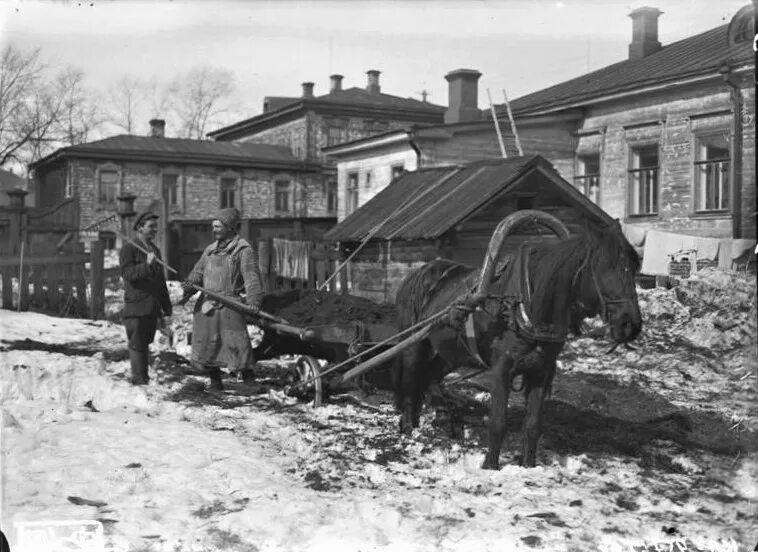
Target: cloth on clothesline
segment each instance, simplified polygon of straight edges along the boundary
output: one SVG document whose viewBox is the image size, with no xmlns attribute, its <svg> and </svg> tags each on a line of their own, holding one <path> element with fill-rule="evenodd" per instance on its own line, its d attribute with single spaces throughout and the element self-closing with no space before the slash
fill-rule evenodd
<svg viewBox="0 0 758 552">
<path fill-rule="evenodd" d="M 684 252 L 683 255 L 688 256 L 693 265 L 693 271 L 696 270 L 695 261 L 699 259 L 715 260 L 719 255 L 722 239 L 686 235 L 660 231 L 651 229 L 646 233 L 641 273 L 649 275 L 668 275 L 671 256 L 681 252 L 694 251 L 688 255 Z"/>
<path fill-rule="evenodd" d="M 747 251 L 751 249 L 755 246 L 756 242 L 755 240 L 747 239 L 721 239 L 718 255 L 718 267 L 725 270 L 730 270 L 732 267 L 732 262 L 742 256 Z"/>
<path fill-rule="evenodd" d="M 311 253 L 313 246 L 312 242 L 304 241 L 289 240 L 281 238 L 272 238 L 272 244 L 274 251 L 275 271 L 277 275 L 287 278 L 307 280 L 309 276 L 309 268 Z"/>
<path fill-rule="evenodd" d="M 638 248 L 644 246 L 647 232 L 647 228 L 632 224 L 621 223 L 623 233 L 626 238 L 633 247 Z"/>
</svg>

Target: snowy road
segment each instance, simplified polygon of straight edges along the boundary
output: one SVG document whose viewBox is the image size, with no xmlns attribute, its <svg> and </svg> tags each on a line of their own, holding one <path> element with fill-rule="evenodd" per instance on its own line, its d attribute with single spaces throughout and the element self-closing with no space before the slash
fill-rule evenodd
<svg viewBox="0 0 758 552">
<path fill-rule="evenodd" d="M 112 323 L 56 319 L 37 314 L 3 311 L 0 323 L 0 364 L 2 368 L 2 528 L 13 544 L 15 521 L 49 519 L 94 519 L 104 524 L 107 544 L 115 550 L 444 550 L 626 550 L 663 543 L 686 543 L 689 549 L 751 550 L 758 536 L 754 523 L 757 511 L 755 335 L 755 291 L 742 307 L 705 309 L 684 293 L 689 289 L 643 291 L 640 298 L 647 325 L 643 348 L 604 358 L 605 341 L 591 337 L 576 339 L 568 346 L 548 409 L 538 468 L 524 469 L 515 465 L 522 405 L 518 397 L 511 408 L 509 436 L 502 457 L 505 467 L 497 472 L 479 470 L 486 444 L 486 397 L 472 388 L 461 388 L 466 438 L 460 442 L 446 438 L 425 415 L 414 437 L 398 439 L 388 395 L 380 393 L 367 399 L 337 401 L 317 410 L 294 402 L 272 384 L 256 395 L 231 381 L 225 394 L 204 393 L 198 379 L 175 366 L 160 366 L 148 388 L 129 386 L 121 327 Z M 698 330 L 713 338 L 708 351 L 696 344 Z M 84 498 L 85 504 L 75 505 L 68 497 Z"/>
</svg>

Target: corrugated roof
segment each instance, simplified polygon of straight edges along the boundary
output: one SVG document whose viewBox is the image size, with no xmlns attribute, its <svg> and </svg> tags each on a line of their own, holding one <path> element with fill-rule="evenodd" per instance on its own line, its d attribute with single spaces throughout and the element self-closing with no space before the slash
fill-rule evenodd
<svg viewBox="0 0 758 552">
<path fill-rule="evenodd" d="M 591 102 L 591 100 L 610 94 L 642 88 L 655 84 L 661 84 L 679 79 L 713 73 L 729 58 L 733 64 L 737 65 L 754 61 L 749 40 L 740 46 L 729 46 L 727 41 L 728 25 L 723 25 L 705 32 L 665 46 L 661 50 L 637 60 L 625 60 L 606 67 L 513 100 L 510 105 L 515 115 L 522 115 L 556 109 L 564 106 Z"/>
<path fill-rule="evenodd" d="M 180 158 L 190 158 L 199 162 L 228 161 L 244 163 L 267 163 L 301 165 L 302 161 L 293 156 L 288 147 L 246 142 L 220 142 L 205 140 L 148 137 L 129 135 L 118 135 L 100 140 L 78 145 L 61 148 L 49 156 L 33 164 L 32 167 L 41 165 L 54 158 L 67 155 L 108 154 L 121 157 L 128 156 L 137 159 L 149 159 L 164 158 L 168 160 Z"/>
<path fill-rule="evenodd" d="M 325 234 L 324 239 L 332 241 L 360 241 L 379 225 L 379 230 L 372 236 L 377 239 L 433 239 L 439 237 L 524 174 L 538 166 L 546 168 L 561 181 L 551 164 L 539 155 L 494 160 L 480 161 L 461 166 L 427 169 L 404 173 L 363 206 Z M 566 187 L 572 189 L 577 196 L 582 196 L 567 183 Z"/>
</svg>

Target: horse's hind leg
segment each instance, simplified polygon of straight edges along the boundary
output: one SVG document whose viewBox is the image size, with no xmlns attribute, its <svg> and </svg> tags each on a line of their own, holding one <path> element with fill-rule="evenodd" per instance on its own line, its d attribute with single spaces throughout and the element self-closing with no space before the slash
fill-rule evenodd
<svg viewBox="0 0 758 552">
<path fill-rule="evenodd" d="M 489 426 L 489 437 L 488 450 L 482 468 L 495 470 L 499 469 L 499 459 L 503 441 L 506 432 L 507 410 L 510 388 L 510 377 L 513 361 L 510 355 L 505 354 L 500 356 L 493 365 L 493 384 L 491 396 L 491 402 Z"/>
</svg>

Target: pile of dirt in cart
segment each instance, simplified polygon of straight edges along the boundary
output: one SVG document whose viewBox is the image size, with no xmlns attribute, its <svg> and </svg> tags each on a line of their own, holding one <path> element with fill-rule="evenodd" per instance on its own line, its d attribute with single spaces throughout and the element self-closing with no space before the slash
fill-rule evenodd
<svg viewBox="0 0 758 552">
<path fill-rule="evenodd" d="M 360 321 L 367 323 L 382 323 L 390 325 L 395 324 L 397 316 L 395 306 L 391 304 L 378 304 L 368 299 L 356 296 L 336 294 L 323 291 L 309 290 L 289 290 L 265 295 L 262 306 L 263 310 L 286 319 L 289 323 L 296 326 L 333 324 L 341 322 Z"/>
</svg>

